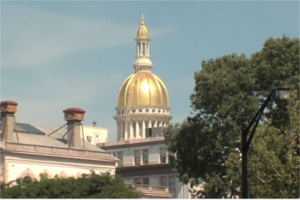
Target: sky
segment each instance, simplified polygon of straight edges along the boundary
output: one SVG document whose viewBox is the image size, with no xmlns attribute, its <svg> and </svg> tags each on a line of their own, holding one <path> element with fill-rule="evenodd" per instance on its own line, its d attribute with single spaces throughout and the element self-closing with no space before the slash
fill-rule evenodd
<svg viewBox="0 0 300 200">
<path fill-rule="evenodd" d="M 240 54 L 245 53 L 248 57 L 254 53 L 261 50 L 264 41 L 271 37 L 277 38 L 286 35 L 292 38 L 299 38 L 299 1 L 210 1 L 170 2 L 146 1 L 60 1 L 1 1 L 1 100 L 13 100 L 19 102 L 18 111 L 16 116 L 17 122 L 28 123 L 42 127 L 58 127 L 64 124 L 63 110 L 70 107 L 78 107 L 86 110 L 84 125 L 91 125 L 95 119 L 100 127 L 108 128 L 108 141 L 116 141 L 117 133 L 117 126 L 113 117 L 116 113 L 117 100 L 119 88 L 123 82 L 130 74 L 134 73 L 133 64 L 135 60 L 135 37 L 141 21 L 140 17 L 144 13 L 145 21 L 151 40 L 151 59 L 154 65 L 152 71 L 164 81 L 169 93 L 172 119 L 172 123 L 181 122 L 189 115 L 191 111 L 189 98 L 194 88 L 194 73 L 201 70 L 201 61 L 216 58 L 233 53 Z"/>
</svg>

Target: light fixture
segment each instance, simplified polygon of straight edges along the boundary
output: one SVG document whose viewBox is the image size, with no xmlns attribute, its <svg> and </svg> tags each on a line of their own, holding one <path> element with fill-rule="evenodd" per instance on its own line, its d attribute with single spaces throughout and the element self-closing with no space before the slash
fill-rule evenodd
<svg viewBox="0 0 300 200">
<path fill-rule="evenodd" d="M 291 94 L 290 90 L 291 90 L 290 86 L 286 85 L 281 85 L 283 86 L 280 86 L 276 88 L 278 92 L 280 100 L 281 99 L 289 99 L 290 97 L 290 92 Z"/>
</svg>

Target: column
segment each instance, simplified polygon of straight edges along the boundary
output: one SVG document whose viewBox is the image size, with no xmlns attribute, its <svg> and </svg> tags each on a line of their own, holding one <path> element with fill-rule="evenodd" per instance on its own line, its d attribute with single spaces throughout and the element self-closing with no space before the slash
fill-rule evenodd
<svg viewBox="0 0 300 200">
<path fill-rule="evenodd" d="M 130 122 L 130 126 L 129 137 L 127 138 L 132 139 L 133 137 L 133 122 Z"/>
<path fill-rule="evenodd" d="M 142 46 L 140 41 L 139 43 L 139 55 L 140 55 L 142 51 Z"/>
<path fill-rule="evenodd" d="M 142 121 L 142 138 L 146 138 L 145 131 L 146 127 L 145 126 L 145 121 Z"/>
<path fill-rule="evenodd" d="M 161 124 L 163 124 L 161 120 L 159 123 L 159 127 L 163 127 L 163 125 Z"/>
<path fill-rule="evenodd" d="M 152 128 L 152 122 L 150 121 L 148 121 L 148 128 Z"/>
<path fill-rule="evenodd" d="M 124 126 L 123 122 L 120 122 L 120 140 L 124 140 Z"/>
<path fill-rule="evenodd" d="M 150 42 L 148 42 L 148 55 L 150 58 Z"/>
<path fill-rule="evenodd" d="M 136 138 L 140 138 L 140 132 L 139 121 L 134 122 L 136 123 Z"/>
<path fill-rule="evenodd" d="M 154 127 L 157 127 L 157 121 L 154 122 Z"/>
<path fill-rule="evenodd" d="M 120 139 L 120 133 L 121 135 L 120 130 L 120 123 L 118 121 L 117 126 L 117 141 L 121 140 Z"/>
<path fill-rule="evenodd" d="M 149 56 L 149 52 L 148 47 L 149 43 L 147 41 L 146 46 L 146 55 Z"/>
<path fill-rule="evenodd" d="M 124 122 L 124 140 L 127 140 L 128 138 L 128 122 Z"/>
</svg>

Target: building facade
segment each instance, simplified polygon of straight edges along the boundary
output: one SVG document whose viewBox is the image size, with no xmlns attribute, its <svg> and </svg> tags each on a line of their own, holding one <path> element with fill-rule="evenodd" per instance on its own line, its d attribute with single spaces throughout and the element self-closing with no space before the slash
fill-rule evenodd
<svg viewBox="0 0 300 200">
<path fill-rule="evenodd" d="M 172 198 L 189 198 L 189 187 L 178 180 L 168 161 L 168 155 L 163 134 L 163 128 L 167 127 L 169 122 L 173 118 L 170 114 L 169 99 L 167 88 L 161 79 L 156 75 L 151 72 L 153 65 L 150 59 L 150 39 L 148 31 L 144 21 L 144 16 L 141 17 L 142 21 L 137 33 L 136 40 L 136 59 L 133 65 L 134 69 L 134 74 L 130 75 L 123 83 L 120 88 L 118 98 L 118 103 L 116 109 L 116 114 L 114 117 L 117 123 L 117 142 L 99 143 L 98 146 L 107 151 L 112 152 L 119 160 L 116 173 L 122 176 L 126 184 L 133 184 L 139 187 L 151 187 L 159 191 L 164 189 L 160 187 L 166 187 Z"/>
<path fill-rule="evenodd" d="M 0 156 L 1 162 L 0 181 L 8 183 L 19 178 L 29 178 L 39 180 L 41 173 L 46 173 L 50 178 L 55 176 L 62 177 L 78 177 L 84 173 L 88 173 L 92 170 L 98 173 L 105 172 L 109 172 L 114 175 L 118 159 L 111 153 L 106 152 L 83 139 L 82 133 L 83 127 L 81 123 L 84 119 L 85 111 L 78 108 L 71 108 L 64 110 L 64 116 L 67 123 L 58 129 L 49 129 L 37 127 L 29 124 L 19 123 L 15 122 L 15 115 L 17 111 L 17 103 L 13 101 L 4 101 L 0 103 L 1 111 L 1 131 Z"/>
</svg>

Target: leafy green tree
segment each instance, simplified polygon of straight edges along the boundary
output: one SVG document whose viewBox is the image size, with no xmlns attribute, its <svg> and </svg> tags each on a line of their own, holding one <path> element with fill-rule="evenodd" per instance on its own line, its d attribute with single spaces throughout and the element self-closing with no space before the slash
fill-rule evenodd
<svg viewBox="0 0 300 200">
<path fill-rule="evenodd" d="M 233 54 L 202 62 L 202 70 L 195 73 L 195 85 L 194 92 L 191 96 L 193 115 L 189 117 L 181 125 L 177 124 L 169 126 L 166 132 L 166 142 L 170 155 L 170 163 L 182 181 L 191 183 L 192 187 L 203 183 L 204 191 L 199 189 L 202 197 L 215 198 L 241 196 L 241 159 L 240 155 L 241 137 L 240 133 L 242 122 L 249 122 L 257 111 L 261 103 L 271 91 L 272 87 L 281 84 L 289 84 L 298 95 L 299 73 L 299 40 L 284 37 L 277 39 L 270 38 L 266 41 L 261 52 L 257 52 L 248 59 L 243 55 Z M 274 98 L 273 102 L 269 104 L 266 113 L 262 119 L 262 123 L 257 130 L 249 152 L 248 164 L 249 180 L 249 196 L 253 198 L 275 198 L 298 197 L 299 193 L 299 183 L 294 179 L 299 169 L 299 148 L 298 133 L 294 131 L 297 124 L 294 120 L 299 121 L 299 114 L 294 114 L 286 107 L 292 103 Z M 287 159 L 288 155 L 293 155 L 291 159 Z M 290 141 L 294 142 L 292 147 Z M 293 109 L 298 110 L 299 106 Z"/>
<path fill-rule="evenodd" d="M 74 177 L 66 178 L 60 178 L 56 177 L 52 179 L 49 179 L 46 174 L 41 174 L 41 180 L 39 181 L 35 180 L 30 182 L 30 181 L 17 180 L 18 184 L 14 186 L 11 186 L 3 184 L 1 186 L 1 198 L 79 198 L 138 198 L 142 195 L 136 189 L 130 186 L 125 185 L 120 177 L 116 176 L 116 178 L 108 173 L 104 173 L 100 175 L 93 172 L 90 174 L 83 174 L 82 177 L 75 179 Z"/>
</svg>

